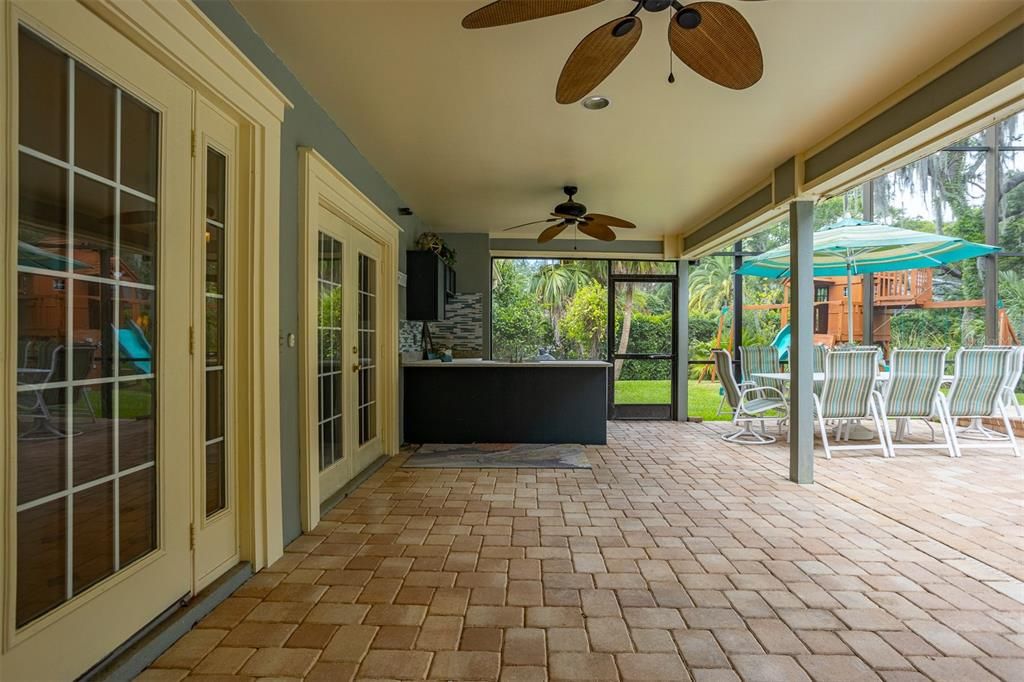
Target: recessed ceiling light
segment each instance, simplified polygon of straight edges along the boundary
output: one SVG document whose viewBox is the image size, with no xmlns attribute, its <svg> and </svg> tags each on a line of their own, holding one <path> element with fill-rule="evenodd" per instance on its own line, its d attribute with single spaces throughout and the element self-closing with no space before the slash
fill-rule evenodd
<svg viewBox="0 0 1024 682">
<path fill-rule="evenodd" d="M 583 107 L 590 110 L 598 110 L 606 108 L 610 104 L 610 100 L 608 98 L 601 96 L 591 96 L 582 100 Z"/>
</svg>

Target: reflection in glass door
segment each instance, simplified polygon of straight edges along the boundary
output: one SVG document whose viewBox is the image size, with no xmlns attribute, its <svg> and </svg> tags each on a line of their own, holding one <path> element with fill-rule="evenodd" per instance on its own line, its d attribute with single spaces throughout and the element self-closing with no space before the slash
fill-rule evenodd
<svg viewBox="0 0 1024 682">
<path fill-rule="evenodd" d="M 618 275 L 613 267 L 609 295 L 609 309 L 615 312 L 608 322 L 611 328 L 613 372 L 611 410 L 611 419 L 674 419 L 676 388 L 676 334 L 674 316 L 676 279 L 674 275 Z"/>
<path fill-rule="evenodd" d="M 20 89 L 17 376 L 17 583 L 16 626 L 22 627 L 154 550 L 158 544 L 155 388 L 159 366 L 156 347 L 158 114 L 108 81 L 22 28 L 19 32 Z"/>
</svg>

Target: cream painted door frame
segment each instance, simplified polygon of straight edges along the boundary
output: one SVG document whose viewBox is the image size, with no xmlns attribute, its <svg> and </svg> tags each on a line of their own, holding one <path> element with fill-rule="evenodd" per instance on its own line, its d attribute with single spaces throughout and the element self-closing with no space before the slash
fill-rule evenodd
<svg viewBox="0 0 1024 682">
<path fill-rule="evenodd" d="M 282 555 L 279 436 L 278 311 L 278 249 L 280 122 L 289 103 L 191 2 L 129 3 L 100 0 L 78 3 L 45 3 L 9 0 L 0 9 L 0 217 L 0 371 L 0 679 L 40 678 L 69 679 L 81 674 L 180 597 L 192 592 L 235 559 L 247 560 L 258 570 Z M 18 535 L 16 521 L 18 430 L 15 387 L 18 383 L 17 303 L 19 222 L 18 25 L 26 26 L 77 60 L 160 114 L 160 165 L 156 215 L 162 230 L 179 225 L 179 232 L 162 232 L 158 253 L 158 317 L 156 350 L 158 405 L 156 460 L 159 467 L 157 544 L 155 549 L 40 616 L 16 624 Z M 247 284 L 234 300 L 234 324 L 243 343 L 238 347 L 234 397 L 236 469 L 233 473 L 236 523 L 233 555 L 216 562 L 201 577 L 191 561 L 189 527 L 193 518 L 190 433 L 196 432 L 188 397 L 192 394 L 188 362 L 192 298 L 184 285 L 177 296 L 170 276 L 177 272 L 183 285 L 191 284 L 189 238 L 195 177 L 192 172 L 193 106 L 203 97 L 237 123 L 236 147 L 238 188 L 235 212 L 240 235 L 233 276 Z"/>
<path fill-rule="evenodd" d="M 321 227 L 326 224 L 341 224 L 356 232 L 356 237 L 346 241 L 344 248 L 358 252 L 360 240 L 370 240 L 380 251 L 377 294 L 378 334 L 377 395 L 379 453 L 392 456 L 398 449 L 398 282 L 398 236 L 401 228 L 313 149 L 303 148 L 299 150 L 300 177 L 300 351 L 299 394 L 302 527 L 307 531 L 315 527 L 320 519 L 320 502 L 328 496 L 326 491 L 321 491 L 321 475 L 319 466 L 318 361 L 316 330 L 318 310 L 318 244 Z M 371 463 L 364 447 L 361 456 L 358 447 L 347 456 L 349 470 L 343 472 L 345 479 L 350 479 Z M 347 371 L 353 354 L 345 352 L 342 368 Z"/>
</svg>

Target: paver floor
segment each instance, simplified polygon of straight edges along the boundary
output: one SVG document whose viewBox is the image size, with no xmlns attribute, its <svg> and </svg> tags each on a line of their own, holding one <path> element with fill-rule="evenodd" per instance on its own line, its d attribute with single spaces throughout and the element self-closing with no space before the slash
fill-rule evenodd
<svg viewBox="0 0 1024 682">
<path fill-rule="evenodd" d="M 909 451 L 887 461 L 876 454 L 838 453 L 832 461 L 816 458 L 816 484 L 801 487 L 787 481 L 788 450 L 785 444 L 755 447 L 730 444 L 718 439 L 726 424 L 611 423 L 608 446 L 587 449 L 594 470 L 402 469 L 403 455 L 393 459 L 325 517 L 317 530 L 292 542 L 283 558 L 253 578 L 161 657 L 143 679 L 236 678 L 515 680 L 830 681 L 1024 681 L 1024 462 L 1005 451 L 971 451 L 955 461 L 938 450 Z"/>
</svg>

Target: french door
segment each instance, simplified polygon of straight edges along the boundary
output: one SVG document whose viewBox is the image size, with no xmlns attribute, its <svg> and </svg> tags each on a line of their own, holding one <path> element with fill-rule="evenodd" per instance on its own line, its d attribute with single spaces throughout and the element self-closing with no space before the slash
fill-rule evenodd
<svg viewBox="0 0 1024 682">
<path fill-rule="evenodd" d="M 233 428 L 237 423 L 232 388 L 238 386 L 238 340 L 236 332 L 236 293 L 240 286 L 234 265 L 239 248 L 237 209 L 238 123 L 200 97 L 196 105 L 193 166 L 196 186 L 192 238 L 192 266 L 193 315 L 191 339 L 193 363 L 193 441 L 192 512 L 193 580 L 194 592 L 203 588 L 239 561 L 239 514 L 237 453 L 240 439 Z"/>
<path fill-rule="evenodd" d="M 12 517 L 14 536 L 7 553 L 14 604 L 8 607 L 2 667 L 4 678 L 74 678 L 191 590 L 189 538 L 189 449 L 179 436 L 190 431 L 189 399 L 188 297 L 180 295 L 182 263 L 189 264 L 190 146 L 192 99 L 190 89 L 78 4 L 42 4 L 34 9 L 46 28 L 25 21 L 17 26 L 18 122 L 17 329 L 4 331 L 16 337 L 16 476 Z"/>
<path fill-rule="evenodd" d="M 306 330 L 316 337 L 317 401 L 315 415 L 316 453 L 319 469 L 319 501 L 322 505 L 382 454 L 379 365 L 381 348 L 379 329 L 381 245 L 331 212 L 324 209 L 321 213 L 316 247 L 316 329 Z"/>
<path fill-rule="evenodd" d="M 239 559 L 238 494 L 232 387 L 239 380 L 233 332 L 234 252 L 237 248 L 238 127 L 109 25 L 77 3 L 35 3 L 31 16 L 18 14 L 11 37 L 17 57 L 17 214 L 16 329 L 6 330 L 16 363 L 14 475 L 4 511 L 11 531 L 5 553 L 6 594 L 0 674 L 3 679 L 71 679 L 83 673 L 175 603 L 202 588 Z"/>
</svg>

